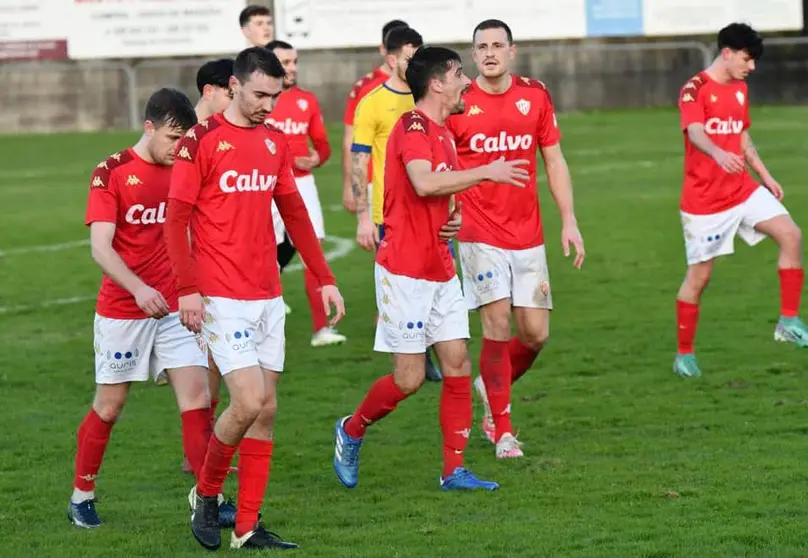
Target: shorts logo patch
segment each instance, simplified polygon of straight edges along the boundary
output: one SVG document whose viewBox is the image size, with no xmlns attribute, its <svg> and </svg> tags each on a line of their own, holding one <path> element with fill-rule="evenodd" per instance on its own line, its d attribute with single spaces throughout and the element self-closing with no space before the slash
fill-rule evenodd
<svg viewBox="0 0 808 558">
<path fill-rule="evenodd" d="M 491 269 L 483 272 L 478 272 L 474 277 L 475 288 L 478 294 L 489 293 L 499 288 L 500 284 L 499 279 L 500 275 L 499 271 L 495 269 Z"/>
<path fill-rule="evenodd" d="M 139 350 L 136 348 L 133 350 L 129 349 L 115 350 L 107 350 L 106 355 L 106 359 L 110 370 L 119 371 L 126 371 L 131 370 L 137 367 L 139 354 Z"/>
<path fill-rule="evenodd" d="M 231 333 L 227 333 L 225 336 L 226 341 L 231 345 L 232 350 L 240 353 L 249 350 L 252 343 L 250 339 L 251 335 L 248 330 L 238 330 Z"/>
<path fill-rule="evenodd" d="M 419 320 L 407 321 L 402 320 L 398 324 L 399 329 L 402 331 L 402 339 L 409 341 L 424 340 L 425 336 L 424 329 L 424 322 Z"/>
</svg>

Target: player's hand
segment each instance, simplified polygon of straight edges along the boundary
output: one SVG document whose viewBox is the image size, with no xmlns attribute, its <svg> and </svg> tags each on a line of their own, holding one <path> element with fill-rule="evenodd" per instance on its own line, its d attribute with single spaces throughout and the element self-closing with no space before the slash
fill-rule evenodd
<svg viewBox="0 0 808 558">
<path fill-rule="evenodd" d="M 204 302 L 202 297 L 198 292 L 184 296 L 180 296 L 178 301 L 179 305 L 180 321 L 188 330 L 194 333 L 201 333 L 201 326 L 205 316 Z"/>
<path fill-rule="evenodd" d="M 348 182 L 343 184 L 342 206 L 349 212 L 352 213 L 356 213 L 356 202 L 353 194 L 352 189 L 350 182 Z"/>
<path fill-rule="evenodd" d="M 510 184 L 522 188 L 526 187 L 529 179 L 529 173 L 527 167 L 530 161 L 523 159 L 506 161 L 504 156 L 487 165 L 487 179 L 494 182 L 504 184 Z"/>
<path fill-rule="evenodd" d="M 440 228 L 439 237 L 444 240 L 450 240 L 456 237 L 462 226 L 462 215 L 461 211 L 462 207 L 462 202 L 457 202 L 455 209 L 451 214 L 449 220 Z"/>
<path fill-rule="evenodd" d="M 359 217 L 357 231 L 356 241 L 363 249 L 369 252 L 375 252 L 376 249 L 379 243 L 379 233 L 378 228 L 372 221 L 367 213 L 366 213 Z"/>
<path fill-rule="evenodd" d="M 784 196 L 784 191 L 781 185 L 773 178 L 770 176 L 763 180 L 763 185 L 774 195 L 777 200 L 782 200 Z"/>
<path fill-rule="evenodd" d="M 572 222 L 563 224 L 561 235 L 562 246 L 565 257 L 569 257 L 570 253 L 570 245 L 574 246 L 575 252 L 574 267 L 580 269 L 584 263 L 585 253 L 584 242 L 576 222 Z"/>
<path fill-rule="evenodd" d="M 745 168 L 745 160 L 743 156 L 725 151 L 721 150 L 713 157 L 716 162 L 725 172 L 733 174 L 741 173 Z"/>
<path fill-rule="evenodd" d="M 334 285 L 327 285 L 322 287 L 321 292 L 323 302 L 326 316 L 330 318 L 329 323 L 333 328 L 345 315 L 345 306 L 343 298 L 337 287 Z M 333 317 L 331 316 L 332 312 L 332 306 L 335 311 Z"/>
<path fill-rule="evenodd" d="M 142 285 L 134 294 L 136 302 L 140 309 L 149 316 L 156 319 L 163 318 L 169 314 L 169 306 L 162 294 L 158 291 L 147 285 Z"/>
<path fill-rule="evenodd" d="M 320 164 L 320 159 L 319 154 L 315 151 L 311 150 L 308 156 L 297 157 L 293 160 L 295 165 L 299 170 L 306 171 L 310 171 L 315 168 Z"/>
</svg>

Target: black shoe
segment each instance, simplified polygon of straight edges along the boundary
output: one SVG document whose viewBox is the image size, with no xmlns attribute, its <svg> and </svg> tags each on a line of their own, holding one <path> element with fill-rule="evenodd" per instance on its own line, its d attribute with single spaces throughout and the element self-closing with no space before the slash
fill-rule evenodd
<svg viewBox="0 0 808 558">
<path fill-rule="evenodd" d="M 299 548 L 299 545 L 295 543 L 284 541 L 276 534 L 268 531 L 260 524 L 256 524 L 254 530 L 241 537 L 237 537 L 234 531 L 232 534 L 230 548 L 233 549 L 267 549 L 286 550 Z"/>
<path fill-rule="evenodd" d="M 221 540 L 219 522 L 219 506 L 217 496 L 206 497 L 196 494 L 195 503 L 191 518 L 191 524 L 192 532 L 197 541 L 205 548 L 209 550 L 218 550 L 221 545 Z"/>
</svg>

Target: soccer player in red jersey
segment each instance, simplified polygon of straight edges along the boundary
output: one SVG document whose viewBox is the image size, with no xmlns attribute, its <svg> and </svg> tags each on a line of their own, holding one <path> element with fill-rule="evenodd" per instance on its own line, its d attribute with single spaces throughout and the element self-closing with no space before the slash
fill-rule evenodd
<svg viewBox="0 0 808 558">
<path fill-rule="evenodd" d="M 296 49 L 290 43 L 275 40 L 265 46 L 279 58 L 285 70 L 284 89 L 267 121 L 286 134 L 293 163 L 293 171 L 298 189 L 303 199 L 317 237 L 322 242 L 325 237 L 324 217 L 317 189 L 312 171 L 325 163 L 332 153 L 319 103 L 315 95 L 297 85 L 297 70 L 298 58 Z M 316 347 L 340 344 L 346 341 L 345 337 L 329 325 L 324 309 L 317 279 L 308 268 L 304 268 L 304 281 L 312 315 L 313 331 L 311 346 Z M 277 239 L 285 235 L 283 221 L 277 211 L 277 206 L 273 203 L 273 217 Z"/>
<path fill-rule="evenodd" d="M 207 357 L 203 342 L 183 327 L 178 312 L 177 287 L 164 242 L 163 229 L 175 148 L 179 139 L 197 120 L 191 103 L 183 93 L 172 89 L 161 89 L 152 94 L 146 105 L 143 135 L 134 146 L 114 154 L 98 165 L 91 176 L 86 216 L 90 232 L 93 259 L 104 272 L 97 300 L 94 331 L 96 393 L 90 410 L 79 428 L 73 491 L 67 517 L 77 527 L 90 528 L 102 525 L 95 510 L 95 484 L 110 437 L 111 431 L 126 402 L 131 384 L 167 376 L 175 392 L 182 419 L 183 446 L 194 471 L 201 472 L 210 433 L 209 406 L 206 363 Z M 235 510 L 228 509 L 231 521 Z"/>
<path fill-rule="evenodd" d="M 711 276 L 715 257 L 733 254 L 735 235 L 740 236 L 748 245 L 755 245 L 769 235 L 779 246 L 778 268 L 780 283 L 780 317 L 774 333 L 775 341 L 791 342 L 801 347 L 808 347 L 808 329 L 798 317 L 804 277 L 802 258 L 801 232 L 781 202 L 784 190 L 765 167 L 750 138 L 749 97 L 745 80 L 763 53 L 763 41 L 757 32 L 746 24 L 732 23 L 720 31 L 717 40 L 720 53 L 712 64 L 687 82 L 680 91 L 679 105 L 685 149 L 684 180 L 680 206 L 688 269 L 677 296 L 678 351 L 673 366 L 674 372 L 683 377 L 701 376 L 693 348 L 701 297 Z M 746 167 L 754 171 L 760 182 L 752 177 Z"/>
<path fill-rule="evenodd" d="M 479 310 L 483 332 L 480 374 L 474 384 L 484 403 L 483 431 L 496 446 L 496 457 L 522 457 L 521 443 L 516 440 L 511 422 L 511 385 L 530 368 L 547 340 L 552 303 L 536 181 L 537 149 L 543 158 L 550 190 L 561 214 L 562 226 L 561 237 L 564 253 L 568 255 L 572 244 L 576 251 L 574 265 L 580 269 L 586 255 L 574 212 L 571 178 L 560 144 L 561 137 L 550 95 L 542 82 L 510 73 L 516 53 L 511 30 L 503 21 L 492 19 L 479 23 L 473 33 L 473 55 L 479 74 L 464 97 L 465 111 L 449 118 L 448 125 L 456 137 L 458 156 L 462 168 L 478 166 L 499 159 L 528 159 L 529 187 L 521 190 L 491 180 L 458 195 L 464 209 L 464 224 L 458 236 L 464 292 L 469 308 Z M 516 324 L 517 335 L 511 336 L 511 317 Z"/>
<path fill-rule="evenodd" d="M 354 414 L 337 420 L 333 465 L 339 481 L 348 488 L 356 486 L 358 479 L 359 452 L 367 427 L 392 412 L 400 402 L 418 390 L 425 378 L 425 352 L 428 347 L 434 347 L 444 374 L 439 414 L 443 438 L 444 463 L 440 484 L 442 490 L 495 490 L 497 483 L 480 480 L 464 467 L 464 455 L 472 420 L 472 391 L 467 340 L 469 336 L 468 313 L 448 244 L 441 236 L 441 228 L 450 216 L 450 196 L 488 180 L 524 188 L 529 175 L 523 167 L 527 160 L 497 161 L 459 172 L 453 137 L 444 124 L 450 114 L 463 113 L 462 93 L 469 84 L 457 53 L 442 47 L 422 47 L 414 55 L 407 68 L 406 77 L 416 103 L 416 110 L 404 113 L 394 128 L 388 141 L 385 164 L 384 238 L 377 253 L 375 275 L 377 307 L 380 315 L 373 349 L 393 355 L 393 373 L 377 380 Z"/>
<path fill-rule="evenodd" d="M 382 29 L 382 41 L 378 48 L 384 62 L 371 72 L 365 75 L 356 82 L 349 92 L 343 118 L 344 130 L 342 154 L 343 172 L 343 206 L 353 214 L 356 210 L 356 203 L 353 195 L 351 183 L 351 162 L 352 158 L 351 147 L 353 143 L 353 126 L 357 105 L 365 95 L 386 81 L 394 73 L 394 67 L 388 62 L 387 57 L 386 39 L 389 32 L 396 27 L 408 27 L 407 23 L 398 19 L 387 22 Z M 368 185 L 372 181 L 372 162 L 368 160 Z"/>
<path fill-rule="evenodd" d="M 237 513 L 230 548 L 292 548 L 297 547 L 266 531 L 257 521 L 269 477 L 277 399 L 277 385 L 284 366 L 285 346 L 284 330 L 285 314 L 276 256 L 276 245 L 270 205 L 275 200 L 291 237 L 321 286 L 323 303 L 337 308 L 332 325 L 344 315 L 344 305 L 293 178 L 290 149 L 284 134 L 265 122 L 281 92 L 285 73 L 276 55 L 262 47 L 250 47 L 237 55 L 230 83 L 235 98 L 225 111 L 197 124 L 183 137 L 177 148 L 177 161 L 172 175 L 165 231 L 169 257 L 177 277 L 181 322 L 192 331 L 201 331 L 230 392 L 230 404 L 217 420 L 193 497 L 192 532 L 203 547 L 216 550 L 221 544 L 216 501 L 235 451 L 239 451 Z"/>
</svg>

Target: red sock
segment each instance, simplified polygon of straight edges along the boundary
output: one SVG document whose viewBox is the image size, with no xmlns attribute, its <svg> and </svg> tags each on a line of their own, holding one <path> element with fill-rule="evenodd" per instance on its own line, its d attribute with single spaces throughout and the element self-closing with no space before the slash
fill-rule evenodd
<svg viewBox="0 0 808 558">
<path fill-rule="evenodd" d="M 270 474 L 273 442 L 251 438 L 244 438 L 239 446 L 238 477 L 238 489 L 235 534 L 239 537 L 244 535 L 253 529 L 258 521 L 258 516 L 263 500 Z"/>
<path fill-rule="evenodd" d="M 210 411 L 208 407 L 181 412 L 183 446 L 185 455 L 199 483 L 200 475 L 205 459 L 205 456 L 211 436 Z"/>
<path fill-rule="evenodd" d="M 677 328 L 678 348 L 677 350 L 679 354 L 689 354 L 693 353 L 693 347 L 697 326 L 699 314 L 699 305 L 683 301 L 677 299 L 676 303 L 677 319 Z"/>
<path fill-rule="evenodd" d="M 209 417 L 210 415 L 211 434 L 216 421 L 216 410 L 220 400 L 217 398 L 212 398 L 211 401 Z"/>
<path fill-rule="evenodd" d="M 92 407 L 83 420 L 77 432 L 77 450 L 75 462 L 75 470 L 74 487 L 87 492 L 93 491 L 95 487 L 95 481 L 101 466 L 106 448 L 109 441 L 113 423 L 104 422 Z"/>
<path fill-rule="evenodd" d="M 214 433 L 210 438 L 204 462 L 202 467 L 201 474 L 197 475 L 199 479 L 197 487 L 197 493 L 201 496 L 211 497 L 216 496 L 221 493 L 224 481 L 227 476 L 233 456 L 238 448 L 236 445 L 227 445 L 220 441 Z"/>
<path fill-rule="evenodd" d="M 463 467 L 464 462 L 463 455 L 466 448 L 472 423 L 472 410 L 471 377 L 444 377 L 441 394 L 439 414 L 443 440 L 443 454 L 444 458 L 443 473 L 444 477 L 452 474 L 457 467 Z"/>
<path fill-rule="evenodd" d="M 484 383 L 492 416 L 495 426 L 495 438 L 497 442 L 504 433 L 513 433 L 510 415 L 511 381 L 512 375 L 510 358 L 507 341 L 496 341 L 484 338 L 480 360 L 480 373 Z"/>
<path fill-rule="evenodd" d="M 328 319 L 326 315 L 321 293 L 321 289 L 315 276 L 308 268 L 304 268 L 304 273 L 305 287 L 310 306 L 312 318 L 313 330 L 315 333 L 328 326 Z"/>
<path fill-rule="evenodd" d="M 804 279 L 804 271 L 800 268 L 796 268 L 784 269 L 782 268 L 778 270 L 780 280 L 781 316 L 786 318 L 797 317 L 799 310 Z"/>
<path fill-rule="evenodd" d="M 346 423 L 344 427 L 346 434 L 354 439 L 363 437 L 368 426 L 386 416 L 395 409 L 397 405 L 407 397 L 395 383 L 392 375 L 388 375 L 379 379 L 372 385 L 365 398 L 352 416 Z"/>
<path fill-rule="evenodd" d="M 523 345 L 518 336 L 514 336 L 508 343 L 508 351 L 510 356 L 510 360 L 512 373 L 512 379 L 511 383 L 515 383 L 519 379 L 530 369 L 538 355 L 538 351 Z"/>
</svg>

